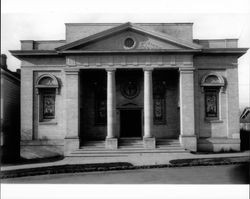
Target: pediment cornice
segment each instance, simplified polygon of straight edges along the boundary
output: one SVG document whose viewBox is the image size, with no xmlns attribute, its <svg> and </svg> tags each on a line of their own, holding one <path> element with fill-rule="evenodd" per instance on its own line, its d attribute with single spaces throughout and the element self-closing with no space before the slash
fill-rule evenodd
<svg viewBox="0 0 250 199">
<path fill-rule="evenodd" d="M 64 51 L 71 50 L 79 46 L 85 45 L 99 41 L 105 38 L 110 37 L 115 34 L 121 33 L 126 31 L 130 31 L 152 37 L 163 42 L 169 43 L 173 45 L 179 46 L 180 48 L 196 50 L 203 48 L 199 45 L 188 41 L 181 40 L 167 34 L 165 34 L 158 32 L 146 29 L 131 23 L 129 22 L 109 29 L 92 35 L 73 42 L 66 44 L 55 49 L 55 50 L 60 51 Z M 152 48 L 154 48 L 154 44 L 151 44 Z"/>
</svg>

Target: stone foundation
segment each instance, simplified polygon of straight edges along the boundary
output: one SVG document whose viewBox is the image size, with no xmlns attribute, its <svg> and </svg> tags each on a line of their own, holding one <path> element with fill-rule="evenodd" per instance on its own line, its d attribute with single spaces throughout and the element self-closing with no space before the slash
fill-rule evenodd
<svg viewBox="0 0 250 199">
<path fill-rule="evenodd" d="M 220 152 L 229 152 L 240 151 L 240 139 L 219 138 L 218 138 L 210 138 L 206 139 L 199 139 L 198 142 L 198 149 L 199 151 Z"/>
<path fill-rule="evenodd" d="M 66 155 L 70 153 L 75 150 L 79 149 L 80 145 L 79 138 L 65 138 L 64 151 L 64 155 Z"/>
<path fill-rule="evenodd" d="M 197 140 L 196 136 L 186 136 L 180 135 L 179 139 L 182 146 L 184 148 L 191 151 L 197 151 Z"/>
<path fill-rule="evenodd" d="M 64 154 L 64 140 L 24 140 L 26 141 L 21 141 L 20 152 L 20 157 L 26 159 L 30 159 L 47 158 L 59 156 L 63 156 Z"/>
</svg>

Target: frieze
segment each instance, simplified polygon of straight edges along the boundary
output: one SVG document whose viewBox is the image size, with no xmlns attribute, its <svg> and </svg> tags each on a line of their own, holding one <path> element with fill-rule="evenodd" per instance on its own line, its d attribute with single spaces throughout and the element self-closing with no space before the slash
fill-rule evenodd
<svg viewBox="0 0 250 199">
<path fill-rule="evenodd" d="M 161 47 L 149 41 L 144 41 L 146 42 L 140 42 L 139 47 L 137 48 L 142 49 L 163 49 Z"/>
<path fill-rule="evenodd" d="M 117 67 L 131 67 L 135 66 L 139 67 L 148 66 L 155 66 L 170 67 L 191 66 L 193 65 L 192 60 L 192 58 L 188 55 L 88 55 L 84 56 L 68 56 L 67 59 L 67 65 L 71 67 L 93 67 L 93 68 L 114 66 Z"/>
</svg>

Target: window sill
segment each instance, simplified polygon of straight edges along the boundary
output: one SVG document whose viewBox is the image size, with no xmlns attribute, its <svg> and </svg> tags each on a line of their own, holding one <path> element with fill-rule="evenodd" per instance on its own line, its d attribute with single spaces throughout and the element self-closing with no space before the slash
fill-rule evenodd
<svg viewBox="0 0 250 199">
<path fill-rule="evenodd" d="M 40 120 L 39 125 L 57 125 L 57 122 L 53 121 L 41 121 Z"/>
<path fill-rule="evenodd" d="M 205 122 L 212 123 L 223 123 L 223 120 L 215 119 L 205 119 Z"/>
</svg>

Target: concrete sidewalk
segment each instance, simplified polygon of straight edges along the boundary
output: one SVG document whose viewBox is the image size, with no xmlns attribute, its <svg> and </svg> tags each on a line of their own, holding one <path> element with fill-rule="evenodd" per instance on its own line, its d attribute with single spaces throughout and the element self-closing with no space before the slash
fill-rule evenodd
<svg viewBox="0 0 250 199">
<path fill-rule="evenodd" d="M 67 157 L 61 160 L 50 162 L 26 164 L 10 165 L 1 165 L 1 177 L 3 178 L 5 173 L 15 173 L 15 171 L 24 172 L 44 170 L 49 173 L 57 173 L 56 168 L 62 169 L 65 165 L 70 169 L 65 172 L 70 172 L 85 171 L 88 167 L 87 171 L 104 170 L 116 169 L 151 168 L 157 167 L 188 166 L 202 165 L 225 164 L 233 164 L 238 163 L 249 162 L 250 151 L 244 151 L 244 152 L 209 154 L 193 154 L 188 152 L 186 153 L 149 153 L 128 154 L 120 155 L 116 157 L 101 156 L 89 157 Z M 74 167 L 78 169 L 74 170 Z M 80 169 L 81 166 L 84 169 Z"/>
</svg>

